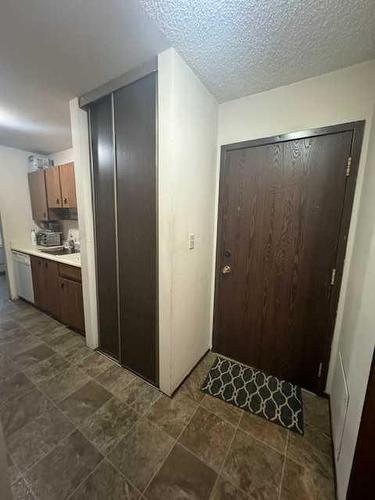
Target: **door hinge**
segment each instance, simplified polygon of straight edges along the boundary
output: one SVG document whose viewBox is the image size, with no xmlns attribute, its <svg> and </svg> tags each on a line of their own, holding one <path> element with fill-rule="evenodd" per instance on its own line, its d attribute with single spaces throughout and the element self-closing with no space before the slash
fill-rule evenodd
<svg viewBox="0 0 375 500">
<path fill-rule="evenodd" d="M 322 361 L 319 365 L 318 372 L 318 378 L 322 377 L 321 376 L 322 370 Z"/>
<path fill-rule="evenodd" d="M 335 283 L 336 269 L 332 269 L 332 271 L 330 284 L 332 287 Z"/>
<path fill-rule="evenodd" d="M 346 174 L 347 178 L 349 176 L 351 171 L 352 158 L 353 157 L 349 156 L 347 162 L 346 170 Z"/>
</svg>

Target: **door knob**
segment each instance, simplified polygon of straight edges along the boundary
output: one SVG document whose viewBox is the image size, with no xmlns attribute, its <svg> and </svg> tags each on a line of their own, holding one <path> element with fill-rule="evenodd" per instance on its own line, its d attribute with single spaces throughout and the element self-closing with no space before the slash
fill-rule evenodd
<svg viewBox="0 0 375 500">
<path fill-rule="evenodd" d="M 222 269 L 222 274 L 227 274 L 231 273 L 231 267 L 229 265 L 225 265 Z"/>
</svg>

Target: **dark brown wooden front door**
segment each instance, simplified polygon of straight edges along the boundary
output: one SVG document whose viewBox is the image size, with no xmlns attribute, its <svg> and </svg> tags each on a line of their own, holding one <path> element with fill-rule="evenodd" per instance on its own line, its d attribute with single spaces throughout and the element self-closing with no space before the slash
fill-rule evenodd
<svg viewBox="0 0 375 500">
<path fill-rule="evenodd" d="M 327 358 L 325 350 L 330 333 L 332 309 L 331 302 L 334 288 L 341 280 L 342 262 L 337 262 L 340 251 L 340 239 L 345 238 L 349 223 L 343 220 L 343 214 L 350 214 L 345 206 L 353 202 L 347 191 L 351 175 L 347 176 L 347 168 L 353 153 L 354 128 L 345 127 L 339 132 L 337 127 L 287 136 L 225 146 L 222 150 L 219 213 L 214 335 L 214 347 L 217 352 L 296 383 L 313 391 L 322 390 L 318 380 L 326 370 Z"/>
</svg>

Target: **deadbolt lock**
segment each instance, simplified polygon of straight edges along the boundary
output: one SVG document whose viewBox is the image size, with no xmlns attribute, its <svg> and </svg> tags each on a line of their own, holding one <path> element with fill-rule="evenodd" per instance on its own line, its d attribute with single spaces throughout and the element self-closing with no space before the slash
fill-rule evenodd
<svg viewBox="0 0 375 500">
<path fill-rule="evenodd" d="M 225 265 L 222 269 L 222 274 L 227 274 L 231 273 L 231 267 L 229 265 Z"/>
</svg>

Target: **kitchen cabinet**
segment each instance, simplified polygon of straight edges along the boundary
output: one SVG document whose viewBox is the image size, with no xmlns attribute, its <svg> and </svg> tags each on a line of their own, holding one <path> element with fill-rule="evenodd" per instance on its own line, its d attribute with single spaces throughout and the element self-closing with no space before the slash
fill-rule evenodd
<svg viewBox="0 0 375 500">
<path fill-rule="evenodd" d="M 45 170 L 47 196 L 48 208 L 61 208 L 62 206 L 61 186 L 60 179 L 60 175 L 59 166 L 50 167 Z"/>
<path fill-rule="evenodd" d="M 77 208 L 76 190 L 74 172 L 74 163 L 72 162 L 67 164 L 59 166 L 60 180 L 61 188 L 62 208 Z"/>
<path fill-rule="evenodd" d="M 47 313 L 58 319 L 60 318 L 60 306 L 58 282 L 58 263 L 56 262 L 45 259 L 32 256 L 31 261 L 35 305 Z"/>
<path fill-rule="evenodd" d="M 49 208 L 77 208 L 76 193 L 74 171 L 74 163 L 72 162 L 67 164 L 51 167 L 46 170 L 46 184 L 48 204 Z"/>
<path fill-rule="evenodd" d="M 80 282 L 73 281 L 59 276 L 59 284 L 61 315 L 61 322 L 76 330 L 84 331 L 84 314 L 82 290 L 82 286 Z"/>
<path fill-rule="evenodd" d="M 44 276 L 42 270 L 42 259 L 32 256 L 31 257 L 31 263 L 32 275 L 34 294 L 34 302 L 36 306 L 43 310 L 44 310 L 46 301 L 45 296 L 44 280 Z"/>
<path fill-rule="evenodd" d="M 74 163 L 72 162 L 66 164 L 57 166 L 50 167 L 44 170 L 37 170 L 28 174 L 30 195 L 32 208 L 33 220 L 38 221 L 58 220 L 65 218 L 72 218 L 65 213 L 55 209 L 77 209 L 76 191 L 74 171 Z"/>
<path fill-rule="evenodd" d="M 31 203 L 33 219 L 37 221 L 45 221 L 49 220 L 49 215 L 47 199 L 46 185 L 45 174 L 45 170 L 38 170 L 29 173 L 28 176 L 29 187 Z"/>
<path fill-rule="evenodd" d="M 50 261 L 32 256 L 31 259 L 31 263 L 33 282 L 35 304 L 41 309 L 57 318 L 60 316 L 58 282 L 57 284 L 58 274 L 58 266 L 56 262 Z"/>
<path fill-rule="evenodd" d="M 46 298 L 46 308 L 47 312 L 56 318 L 60 320 L 60 305 L 58 285 L 58 263 L 50 260 L 43 259 L 44 270 L 43 271 L 45 280 Z"/>
<path fill-rule="evenodd" d="M 68 326 L 81 332 L 84 332 L 84 312 L 81 277 L 81 271 L 79 268 L 49 260 L 41 257 L 31 256 L 31 263 L 34 293 L 35 306 L 47 313 Z"/>
</svg>

